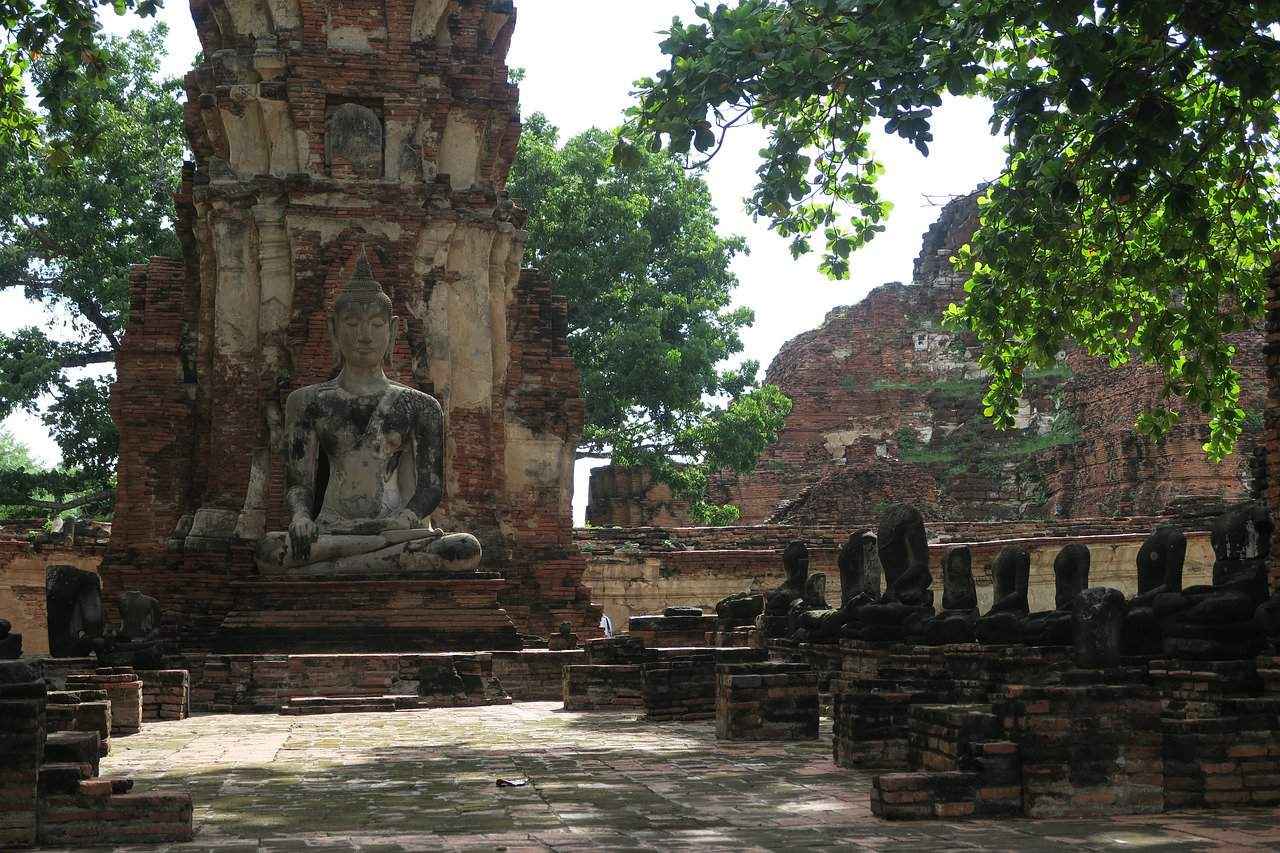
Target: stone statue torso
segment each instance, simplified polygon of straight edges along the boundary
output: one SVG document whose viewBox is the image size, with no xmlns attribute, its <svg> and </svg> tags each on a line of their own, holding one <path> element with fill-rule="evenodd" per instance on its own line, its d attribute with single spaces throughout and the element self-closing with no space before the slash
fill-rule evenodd
<svg viewBox="0 0 1280 853">
<path fill-rule="evenodd" d="M 323 532 L 361 532 L 348 529 L 352 522 L 392 519 L 406 506 L 417 490 L 417 459 L 416 436 L 422 432 L 438 436 L 442 430 L 442 416 L 439 404 L 432 396 L 393 382 L 381 394 L 354 396 L 341 389 L 335 380 L 298 390 L 303 397 L 302 422 L 315 434 L 318 446 L 329 468 L 317 524 Z"/>
</svg>

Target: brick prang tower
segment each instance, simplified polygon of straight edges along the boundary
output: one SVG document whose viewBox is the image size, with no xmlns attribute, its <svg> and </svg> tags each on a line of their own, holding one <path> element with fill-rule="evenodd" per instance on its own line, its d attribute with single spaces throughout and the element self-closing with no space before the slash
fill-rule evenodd
<svg viewBox="0 0 1280 853">
<path fill-rule="evenodd" d="M 517 16 L 509 0 L 191 0 L 204 61 L 186 77 L 186 129 L 196 161 L 184 169 L 175 222 L 185 257 L 157 260 L 131 270 L 132 304 L 110 406 L 121 435 L 119 485 L 111 550 L 102 570 L 108 594 L 138 588 L 162 599 L 165 632 L 173 647 L 189 657 L 207 649 L 233 602 L 235 583 L 253 579 L 253 544 L 264 531 L 286 528 L 282 435 L 283 400 L 295 388 L 329 379 L 336 370 L 325 320 L 363 249 L 393 302 L 399 322 L 389 377 L 437 396 L 446 412 L 446 500 L 433 519 L 440 528 L 475 533 L 485 547 L 485 568 L 505 574 L 501 603 L 520 631 L 548 635 L 566 621 L 592 634 L 600 617 L 580 579 L 585 564 L 571 542 L 572 473 L 584 416 L 576 370 L 567 348 L 566 305 L 536 271 L 522 269 L 525 212 L 503 193 L 521 130 L 517 87 L 509 82 L 505 59 Z"/>
</svg>

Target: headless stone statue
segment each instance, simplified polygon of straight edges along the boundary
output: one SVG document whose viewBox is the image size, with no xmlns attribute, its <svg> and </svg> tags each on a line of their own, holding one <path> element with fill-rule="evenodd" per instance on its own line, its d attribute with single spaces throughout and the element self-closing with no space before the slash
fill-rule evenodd
<svg viewBox="0 0 1280 853">
<path fill-rule="evenodd" d="M 113 634 L 109 635 L 99 656 L 104 664 L 110 666 L 124 666 L 142 669 L 161 669 L 164 663 L 160 647 L 160 608 L 157 600 L 138 591 L 126 591 L 119 596 L 117 603 L 122 625 Z"/>
<path fill-rule="evenodd" d="M 1120 648 L 1123 655 L 1148 657 L 1163 654 L 1162 633 L 1156 603 L 1163 597 L 1171 612 L 1177 612 L 1181 603 L 1182 581 L 1186 550 L 1186 536 L 1176 527 L 1165 525 L 1157 528 L 1141 547 L 1136 559 L 1138 592 L 1129 602 L 1120 633 Z"/>
<path fill-rule="evenodd" d="M 1072 610 L 1075 598 L 1089 586 L 1090 553 L 1087 546 L 1079 543 L 1072 543 L 1061 549 L 1054 561 L 1055 587 L 1055 610 L 1031 614 L 1026 618 L 1023 628 L 1023 641 L 1029 645 L 1073 645 Z"/>
<path fill-rule="evenodd" d="M 46 604 L 50 654 L 55 657 L 76 657 L 88 655 L 101 647 L 104 634 L 104 616 L 101 595 L 101 580 L 97 574 L 66 565 L 49 565 L 46 574 Z"/>
<path fill-rule="evenodd" d="M 1211 530 L 1211 542 L 1215 555 L 1212 586 L 1191 587 L 1178 594 L 1168 593 L 1157 597 L 1155 607 L 1161 618 L 1164 652 L 1172 657 L 1199 659 L 1239 659 L 1256 655 L 1265 643 L 1265 635 L 1258 623 L 1257 612 L 1267 601 L 1269 594 L 1267 559 L 1269 555 L 1272 522 L 1266 507 L 1260 502 L 1249 502 L 1232 508 L 1216 519 Z"/>
<path fill-rule="evenodd" d="M 22 656 L 22 634 L 11 631 L 11 624 L 8 620 L 0 619 L 0 660 L 14 660 Z"/>
<path fill-rule="evenodd" d="M 763 613 L 756 620 L 757 636 L 760 641 L 786 636 L 789 630 L 788 619 L 794 604 L 804 600 L 809 572 L 809 559 L 807 546 L 802 541 L 791 541 L 784 550 L 783 562 L 786 575 L 783 586 L 765 593 Z"/>
<path fill-rule="evenodd" d="M 975 583 L 972 573 L 972 559 L 970 550 L 966 545 L 949 550 L 943 560 L 943 576 L 944 582 L 943 609 L 937 616 L 925 621 L 923 632 L 924 643 L 928 645 L 941 645 L 973 642 L 974 637 L 974 627 L 979 617 Z"/>
<path fill-rule="evenodd" d="M 258 566 L 263 573 L 307 577 L 393 574 L 476 570 L 481 556 L 480 543 L 470 534 L 446 535 L 432 527 L 430 517 L 443 498 L 444 423 L 441 405 L 429 395 L 387 379 L 381 367 L 393 344 L 392 303 L 373 276 L 363 252 L 352 280 L 337 301 L 330 323 L 331 334 L 342 363 L 336 379 L 291 392 L 286 404 L 287 501 L 292 517 L 288 532 L 268 533 L 258 545 Z"/>
<path fill-rule="evenodd" d="M 857 616 L 862 607 L 875 602 L 879 596 L 880 570 L 876 548 L 876 537 L 864 529 L 853 532 L 838 551 L 837 562 L 841 579 L 841 606 L 836 609 L 806 611 L 797 621 L 796 639 L 818 642 L 837 640 L 844 631 L 857 627 Z"/>
<path fill-rule="evenodd" d="M 877 603 L 864 606 L 859 613 L 861 625 L 860 638 L 868 641 L 915 639 L 922 633 L 924 619 L 934 615 L 926 533 L 922 517 L 918 510 L 906 504 L 898 504 L 888 508 L 882 515 L 877 538 L 878 556 L 886 584 L 886 591 Z"/>
<path fill-rule="evenodd" d="M 999 552 L 992 566 L 994 582 L 994 599 L 992 607 L 975 625 L 975 635 L 978 641 L 984 644 L 1016 644 L 1022 641 L 1022 622 L 1029 612 L 1028 596 L 1030 565 L 1030 556 L 1026 549 L 1016 545 L 1007 545 Z"/>
</svg>

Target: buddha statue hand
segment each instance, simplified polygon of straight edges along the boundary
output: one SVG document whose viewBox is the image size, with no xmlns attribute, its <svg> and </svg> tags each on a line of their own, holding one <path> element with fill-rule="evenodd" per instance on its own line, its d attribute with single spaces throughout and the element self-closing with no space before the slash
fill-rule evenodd
<svg viewBox="0 0 1280 853">
<path fill-rule="evenodd" d="M 296 560 L 304 561 L 309 558 L 312 544 L 318 540 L 319 530 L 315 521 L 308 515 L 298 514 L 291 522 L 289 528 L 290 552 Z"/>
</svg>

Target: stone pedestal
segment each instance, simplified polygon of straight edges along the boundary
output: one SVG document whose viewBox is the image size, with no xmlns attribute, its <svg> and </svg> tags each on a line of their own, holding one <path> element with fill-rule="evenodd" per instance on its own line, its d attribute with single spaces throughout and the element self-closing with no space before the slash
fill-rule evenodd
<svg viewBox="0 0 1280 853">
<path fill-rule="evenodd" d="M 235 601 L 215 640 L 215 651 L 228 654 L 368 653 L 507 650 L 521 647 L 516 628 L 497 600 L 505 585 L 501 574 L 470 572 L 419 579 L 338 580 L 331 581 L 271 580 L 240 581 L 232 584 Z"/>
<path fill-rule="evenodd" d="M 649 648 L 669 647 L 699 647 L 707 645 L 706 640 L 707 633 L 716 631 L 717 621 L 716 615 L 661 615 L 631 616 L 628 621 L 628 633 L 632 636 L 642 639 Z"/>
<path fill-rule="evenodd" d="M 642 670 L 640 664 L 622 664 L 612 665 L 590 664 L 578 666 L 568 666 L 563 669 L 562 693 L 565 711 L 632 711 L 644 708 Z"/>
<path fill-rule="evenodd" d="M 101 690 L 50 691 L 46 708 L 47 727 L 50 732 L 92 732 L 97 734 L 101 757 L 109 754 L 112 723 L 111 703 L 106 692 Z"/>
<path fill-rule="evenodd" d="M 0 746 L 0 828 L 0 850 L 35 845 L 37 838 L 37 783 L 46 734 L 44 709 L 46 688 L 29 667 L 17 662 L 0 663 Z"/>
<path fill-rule="evenodd" d="M 67 677 L 67 687 L 73 690 L 78 688 L 102 690 L 106 692 L 111 706 L 110 727 L 111 736 L 129 735 L 140 731 L 142 720 L 142 682 L 133 670 L 116 668 L 99 668 L 94 673 L 72 674 Z"/>
<path fill-rule="evenodd" d="M 817 739 L 819 711 L 817 673 L 806 665 L 781 663 L 720 664 L 717 669 L 716 728 L 717 739 L 736 741 L 792 741 Z"/>
<path fill-rule="evenodd" d="M 142 717 L 144 722 L 186 719 L 190 714 L 190 678 L 187 670 L 139 670 L 137 674 L 143 683 L 142 702 Z"/>
</svg>

